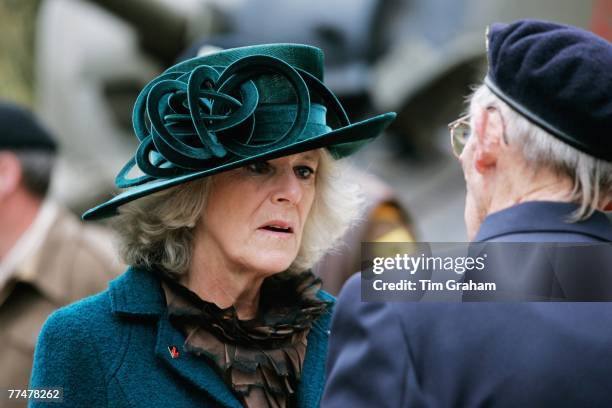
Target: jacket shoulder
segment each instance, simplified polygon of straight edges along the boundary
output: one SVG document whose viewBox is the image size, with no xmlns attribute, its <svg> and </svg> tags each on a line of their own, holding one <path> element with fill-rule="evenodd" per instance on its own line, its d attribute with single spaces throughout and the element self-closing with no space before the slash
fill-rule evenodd
<svg viewBox="0 0 612 408">
<path fill-rule="evenodd" d="M 95 295 L 90 296 L 58 309 L 51 314 L 43 326 L 43 330 L 47 330 L 51 331 L 56 330 L 61 331 L 72 330 L 64 334 L 70 333 L 72 335 L 79 335 L 79 333 L 91 333 L 97 327 L 107 322 L 107 319 L 99 319 L 105 315 L 111 315 L 109 290 L 106 290 Z"/>
<path fill-rule="evenodd" d="M 119 321 L 112 316 L 111 311 L 109 291 L 107 290 L 58 309 L 49 316 L 42 328 L 37 342 L 36 353 L 40 350 L 53 350 L 61 344 L 61 352 L 55 351 L 59 361 L 66 352 L 73 355 L 89 348 L 91 352 L 97 352 L 100 344 L 111 345 L 119 329 Z M 113 332 L 113 336 L 108 335 Z"/>
<path fill-rule="evenodd" d="M 113 369 L 120 361 L 115 361 L 120 353 L 113 353 L 121 349 L 130 329 L 116 316 L 112 312 L 109 289 L 58 309 L 51 314 L 44 324 L 39 335 L 35 352 L 35 359 L 34 368 L 37 369 L 37 359 L 46 363 L 38 364 L 38 368 L 46 371 L 51 369 L 49 365 L 60 365 L 68 370 L 75 360 L 86 359 L 88 367 L 98 369 L 111 373 Z"/>
<path fill-rule="evenodd" d="M 37 268 L 43 272 L 48 279 L 58 283 L 62 287 L 61 291 L 63 299 L 61 303 L 66 304 L 104 290 L 108 282 L 122 272 L 125 268 L 118 259 L 113 248 L 114 237 L 111 232 L 98 226 L 84 225 L 72 214 L 65 209 L 60 207 L 57 217 L 39 252 Z"/>
<path fill-rule="evenodd" d="M 109 292 L 105 291 L 57 310 L 49 316 L 40 333 L 35 351 L 30 386 L 39 388 L 52 387 L 63 387 L 64 401 L 73 406 L 106 406 L 107 385 L 114 370 L 115 360 L 112 353 L 105 353 L 104 350 L 119 349 L 121 333 L 110 312 Z"/>
</svg>

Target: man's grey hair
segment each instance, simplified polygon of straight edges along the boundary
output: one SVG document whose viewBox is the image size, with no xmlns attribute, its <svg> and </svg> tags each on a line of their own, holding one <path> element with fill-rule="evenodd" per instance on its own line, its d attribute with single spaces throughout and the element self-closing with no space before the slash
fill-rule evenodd
<svg viewBox="0 0 612 408">
<path fill-rule="evenodd" d="M 548 168 L 560 175 L 569 177 L 573 182 L 573 190 L 569 199 L 580 206 L 570 217 L 570 221 L 575 222 L 589 218 L 601 203 L 612 198 L 612 163 L 588 155 L 561 141 L 517 112 L 497 96 L 485 85 L 480 85 L 471 96 L 470 111 L 474 113 L 474 107 L 479 106 L 485 108 L 489 106 L 497 107 L 504 119 L 507 142 L 511 144 L 516 143 L 520 148 L 527 165 L 536 171 L 543 168 Z M 605 138 L 610 135 L 600 135 Z"/>
<path fill-rule="evenodd" d="M 56 155 L 53 151 L 37 150 L 19 150 L 13 152 L 20 163 L 22 175 L 22 182 L 26 189 L 33 195 L 41 199 L 45 197 L 49 189 L 53 169 L 55 162 Z"/>
<path fill-rule="evenodd" d="M 174 187 L 139 199 L 120 207 L 120 212 L 113 224 L 120 238 L 120 254 L 125 264 L 144 266 L 149 268 L 158 266 L 175 274 L 182 274 L 187 272 L 191 262 L 195 227 L 205 207 L 211 184 L 215 176 L 211 176 Z M 321 149 L 320 161 L 316 172 L 315 197 L 309 215 L 305 224 L 300 248 L 297 256 L 289 269 L 292 273 L 310 269 L 326 252 L 341 244 L 340 239 L 348 228 L 358 219 L 362 212 L 363 198 L 359 186 L 344 160 L 335 161 L 326 150 Z"/>
</svg>

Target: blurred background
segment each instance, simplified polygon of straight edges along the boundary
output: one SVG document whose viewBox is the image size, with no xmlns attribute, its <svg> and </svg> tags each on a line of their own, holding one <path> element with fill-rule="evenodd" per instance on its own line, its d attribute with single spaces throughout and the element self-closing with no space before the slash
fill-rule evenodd
<svg viewBox="0 0 612 408">
<path fill-rule="evenodd" d="M 78 213 L 112 194 L 114 177 L 133 152 L 137 143 L 131 129 L 131 107 L 138 92 L 148 81 L 187 52 L 195 52 L 205 46 L 230 47 L 267 42 L 301 42 L 323 47 L 326 55 L 326 84 L 340 96 L 353 120 L 378 112 L 395 111 L 400 115 L 392 128 L 353 159 L 359 169 L 371 172 L 390 185 L 400 203 L 410 214 L 414 236 L 422 241 L 463 241 L 467 239 L 463 222 L 464 190 L 463 176 L 449 146 L 446 124 L 461 114 L 470 86 L 481 81 L 485 73 L 485 28 L 490 22 L 529 18 L 549 19 L 587 28 L 612 41 L 612 0 L 214 0 L 0 0 L 0 98 L 18 102 L 35 110 L 61 143 L 61 156 L 52 187 L 52 195 Z"/>
</svg>

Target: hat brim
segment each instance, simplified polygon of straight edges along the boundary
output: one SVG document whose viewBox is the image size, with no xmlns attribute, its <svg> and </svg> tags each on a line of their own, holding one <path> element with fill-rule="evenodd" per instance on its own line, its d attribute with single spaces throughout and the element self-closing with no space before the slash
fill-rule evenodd
<svg viewBox="0 0 612 408">
<path fill-rule="evenodd" d="M 120 206 L 137 199 L 168 188 L 190 181 L 209 176 L 247 165 L 256 161 L 267 160 L 316 149 L 324 147 L 328 148 L 335 158 L 345 157 L 355 152 L 384 131 L 395 118 L 395 113 L 389 112 L 333 130 L 330 132 L 291 144 L 253 156 L 236 160 L 211 168 L 171 178 L 157 180 L 141 185 L 133 187 L 117 195 L 111 199 L 85 212 L 82 216 L 83 220 L 95 220 L 114 216 L 118 214 L 117 210 Z"/>
</svg>

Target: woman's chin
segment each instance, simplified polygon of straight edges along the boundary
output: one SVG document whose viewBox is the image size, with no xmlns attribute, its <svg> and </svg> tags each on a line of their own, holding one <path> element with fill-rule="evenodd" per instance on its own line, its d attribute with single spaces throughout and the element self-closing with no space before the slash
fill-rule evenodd
<svg viewBox="0 0 612 408">
<path fill-rule="evenodd" d="M 278 251 L 262 251 L 250 260 L 249 265 L 250 265 L 250 269 L 258 271 L 263 275 L 271 275 L 285 271 L 289 268 L 295 259 L 295 253 L 287 254 L 286 252 Z"/>
<path fill-rule="evenodd" d="M 273 236 L 259 236 L 258 239 L 252 240 L 250 242 L 250 252 L 254 254 L 254 256 L 270 259 L 277 259 L 281 262 L 287 262 L 291 263 L 295 258 L 299 249 L 299 240 L 294 236 L 288 238 L 284 237 L 281 238 Z"/>
</svg>

